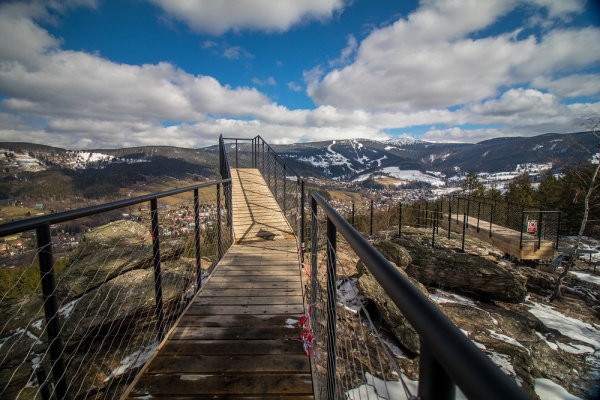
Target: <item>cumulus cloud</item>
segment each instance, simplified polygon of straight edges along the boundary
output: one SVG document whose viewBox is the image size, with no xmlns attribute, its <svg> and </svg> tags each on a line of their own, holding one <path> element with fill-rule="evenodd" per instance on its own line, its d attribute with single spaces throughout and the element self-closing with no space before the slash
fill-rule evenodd
<svg viewBox="0 0 600 400">
<path fill-rule="evenodd" d="M 185 0 L 150 0 L 170 16 L 182 21 L 195 31 L 219 35 L 231 30 L 236 31 L 247 29 L 252 30 L 283 32 L 306 20 L 323 20 L 331 18 L 334 13 L 342 10 L 344 6 L 344 0 L 281 0 L 277 1 L 265 0 L 234 0 L 224 1 L 200 0 L 192 2 Z"/>
<path fill-rule="evenodd" d="M 534 35 L 518 39 L 520 31 L 487 37 L 475 34 L 491 25 L 499 18 L 514 10 L 516 3 L 511 1 L 477 2 L 466 0 L 424 1 L 421 8 L 391 25 L 374 31 L 359 44 L 354 63 L 325 73 L 319 65 L 318 74 L 307 72 L 308 93 L 317 104 L 326 104 L 342 108 L 387 111 L 401 110 L 408 111 L 430 108 L 455 107 L 495 97 L 499 94 L 499 88 L 526 83 L 540 75 L 551 75 L 593 65 L 600 61 L 600 29 L 596 27 L 565 30 L 555 30 L 545 33 L 539 41 Z M 537 0 L 535 2 L 549 8 L 552 15 L 562 15 L 579 11 L 578 2 L 568 2 L 571 6 L 561 6 L 556 2 Z"/>
</svg>

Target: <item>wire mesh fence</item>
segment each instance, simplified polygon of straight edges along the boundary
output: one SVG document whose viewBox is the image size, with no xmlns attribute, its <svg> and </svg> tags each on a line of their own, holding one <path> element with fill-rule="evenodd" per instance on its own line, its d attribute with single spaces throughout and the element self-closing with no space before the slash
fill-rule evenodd
<svg viewBox="0 0 600 400">
<path fill-rule="evenodd" d="M 319 194 L 313 193 L 311 199 L 310 267 L 305 266 L 308 313 L 305 330 L 311 338 L 313 360 L 313 377 L 316 398 L 329 399 L 454 398 L 454 384 L 460 382 L 460 389 L 471 398 L 526 398 L 525 394 L 509 379 L 405 277 L 378 252 L 340 215 Z M 366 287 L 370 286 L 369 302 L 375 302 L 373 295 L 380 298 L 385 312 L 395 309 L 412 328 L 419 356 L 418 382 L 407 380 L 396 363 L 393 344 L 387 341 L 372 317 L 363 297 Z M 424 225 L 430 220 L 432 232 L 438 227 L 439 210 L 426 211 L 411 206 L 413 220 L 421 220 Z"/>
<path fill-rule="evenodd" d="M 397 389 L 387 385 L 392 381 L 397 381 L 401 373 L 388 346 L 370 316 L 358 287 L 357 268 L 358 258 L 343 240 L 337 236 L 333 239 L 326 234 L 325 218 L 321 212 L 319 215 L 312 213 L 311 246 L 308 256 L 311 262 L 306 278 L 306 297 L 309 303 L 308 308 L 309 324 L 313 347 L 313 380 L 316 398 L 323 399 L 362 399 L 375 398 L 392 399 Z M 333 265 L 328 263 L 329 256 L 338 260 Z M 410 398 L 409 391 L 406 398 Z"/>
<path fill-rule="evenodd" d="M 0 397 L 8 399 L 55 398 L 118 398 L 149 358 L 232 242 L 225 199 L 230 186 L 222 183 L 205 184 L 141 198 L 103 205 L 0 226 L 0 235 L 13 244 L 10 252 L 0 260 Z M 76 233 L 67 229 L 77 225 Z"/>
<path fill-rule="evenodd" d="M 297 235 L 300 245 L 303 237 L 303 205 L 304 201 L 303 182 L 301 178 L 259 135 L 258 136 L 252 139 L 239 139 L 225 138 L 224 142 L 228 163 L 231 168 L 254 168 L 260 171 L 266 183 L 291 227 Z"/>
<path fill-rule="evenodd" d="M 531 208 L 524 205 L 468 196 L 446 196 L 432 202 L 420 201 L 409 204 L 385 202 L 377 203 L 372 200 L 368 200 L 359 205 L 353 204 L 349 211 L 344 212 L 345 218 L 360 232 L 367 236 L 391 234 L 402 234 L 402 228 L 408 226 L 435 230 L 431 233 L 439 234 L 440 230 L 449 235 L 451 231 L 461 231 L 463 226 L 465 230 L 474 230 L 478 233 L 482 232 L 491 237 L 503 227 L 516 232 L 518 244 L 522 249 L 528 243 L 539 249 L 544 242 L 558 245 L 561 225 L 560 212 L 536 209 Z M 431 241 L 435 241 L 435 235 Z"/>
</svg>

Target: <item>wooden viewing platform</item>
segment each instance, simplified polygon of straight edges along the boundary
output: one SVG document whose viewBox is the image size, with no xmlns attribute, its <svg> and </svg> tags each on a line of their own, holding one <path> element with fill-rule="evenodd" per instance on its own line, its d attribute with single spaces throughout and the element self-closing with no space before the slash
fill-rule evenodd
<svg viewBox="0 0 600 400">
<path fill-rule="evenodd" d="M 289 339 L 299 339 L 302 332 L 297 322 L 303 311 L 301 278 L 295 237 L 259 171 L 255 169 L 232 169 L 233 227 L 236 242 L 224 256 L 184 314 L 168 334 L 156 353 L 130 387 L 123 398 L 136 399 L 167 398 L 174 399 L 208 399 L 225 398 L 254 399 L 290 397 L 296 399 L 313 399 L 313 390 L 309 358 L 304 351 L 301 342 Z"/>
<path fill-rule="evenodd" d="M 490 238 L 490 223 L 486 221 L 480 221 L 478 232 L 477 227 L 477 219 L 473 217 L 469 217 L 467 223 L 466 234 L 490 244 L 507 254 L 515 257 L 521 260 L 549 260 L 554 258 L 554 247 L 555 243 L 547 240 L 541 240 L 539 250 L 537 236 L 526 233 L 523 234 L 522 247 L 521 244 L 521 232 L 495 224 L 491 225 L 492 234 Z M 450 224 L 450 229 L 454 232 L 462 234 L 463 226 L 463 217 L 459 216 L 458 223 L 454 214 Z M 448 228 L 448 214 L 443 214 L 443 222 L 440 222 L 440 226 L 444 228 Z"/>
</svg>

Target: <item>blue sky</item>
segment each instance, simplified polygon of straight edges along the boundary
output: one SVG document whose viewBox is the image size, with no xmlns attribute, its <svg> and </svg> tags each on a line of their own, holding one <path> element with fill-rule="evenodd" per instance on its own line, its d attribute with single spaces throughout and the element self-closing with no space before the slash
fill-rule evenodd
<svg viewBox="0 0 600 400">
<path fill-rule="evenodd" d="M 571 0 L 425 0 L 421 1 L 363 0 L 196 0 L 52 0 L 0 3 L 0 140 L 30 141 L 69 148 L 110 148 L 144 145 L 166 145 L 198 147 L 215 144 L 220 133 L 228 137 L 252 137 L 259 134 L 272 143 L 351 138 L 385 139 L 405 135 L 427 140 L 476 142 L 500 136 L 529 136 L 542 133 L 578 131 L 582 115 L 600 114 L 600 9 L 597 1 Z"/>
</svg>

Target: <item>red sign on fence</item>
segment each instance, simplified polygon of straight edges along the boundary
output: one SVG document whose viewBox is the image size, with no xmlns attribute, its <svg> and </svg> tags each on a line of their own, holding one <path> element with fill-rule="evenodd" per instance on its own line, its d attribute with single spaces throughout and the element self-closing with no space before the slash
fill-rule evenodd
<svg viewBox="0 0 600 400">
<path fill-rule="evenodd" d="M 536 233 L 537 231 L 537 220 L 528 220 L 527 223 L 527 232 L 530 233 Z"/>
</svg>

